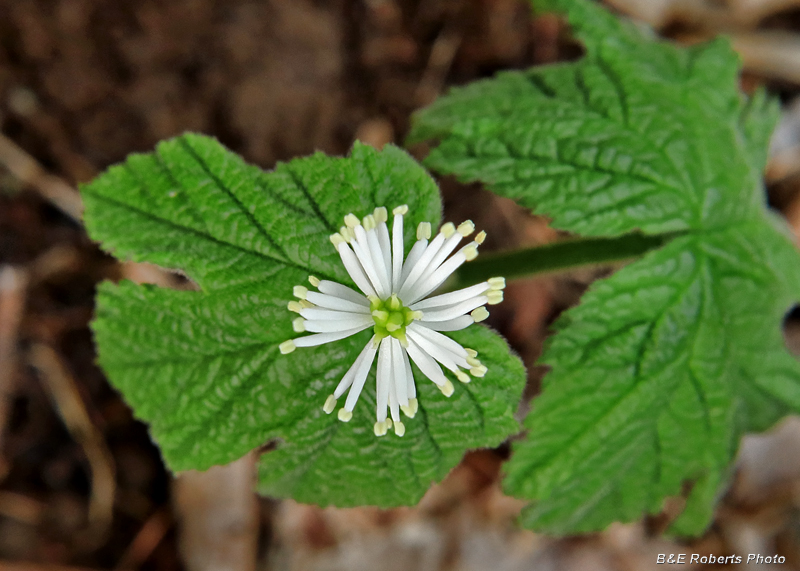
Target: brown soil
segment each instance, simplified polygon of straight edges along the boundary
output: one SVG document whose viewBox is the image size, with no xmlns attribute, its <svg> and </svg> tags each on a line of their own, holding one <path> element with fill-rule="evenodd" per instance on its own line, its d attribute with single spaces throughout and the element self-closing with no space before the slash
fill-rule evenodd
<svg viewBox="0 0 800 571">
<path fill-rule="evenodd" d="M 0 0 L 0 130 L 53 174 L 74 185 L 86 181 L 132 152 L 150 150 L 158 141 L 188 130 L 212 134 L 248 160 L 264 167 L 318 150 L 344 155 L 356 137 L 377 146 L 403 140 L 411 114 L 449 86 L 488 76 L 496 71 L 575 57 L 580 49 L 565 39 L 558 21 L 548 16 L 533 20 L 525 3 L 515 0 L 127 0 Z M 127 569 L 180 569 L 169 476 L 147 434 L 96 366 L 89 323 L 97 281 L 120 276 L 121 268 L 88 240 L 81 226 L 0 167 L 0 267 L 23 268 L 30 283 L 16 303 L 21 322 L 1 368 L 12 372 L 10 387 L 0 387 L 0 419 L 0 570 L 4 560 L 39 564 L 18 569 L 56 569 L 47 565 L 113 569 L 125 560 Z M 54 402 L 35 356 L 42 346 L 51 347 L 115 465 L 117 490 L 111 526 L 99 532 L 90 525 L 88 511 L 93 474 L 84 443 L 64 426 L 62 402 Z M 494 316 L 494 323 L 532 366 L 549 323 L 562 308 L 572 304 L 597 273 L 584 273 L 516 284 L 508 289 L 508 304 Z M 459 502 L 468 502 L 475 517 L 507 534 L 518 505 L 495 493 L 503 451 L 474 454 L 421 510 L 435 521 L 458 529 Z M 515 205 L 445 179 L 443 189 L 448 219 L 472 218 L 481 226 L 499 229 L 487 245 L 500 248 L 550 241 L 554 235 L 543 221 L 524 216 Z M 287 513 L 304 508 L 264 499 L 261 506 L 261 548 L 267 568 L 283 568 L 268 554 L 288 550 Z M 335 516 L 302 511 L 300 549 L 321 551 L 337 544 Z M 555 547 L 545 561 L 560 561 L 558 549 L 619 560 L 623 548 L 595 552 L 592 538 Z M 380 530 L 407 519 L 407 511 L 366 517 L 367 525 Z M 646 523 L 635 547 L 647 544 L 660 528 L 657 520 Z M 780 80 L 771 83 L 787 97 L 797 92 L 794 83 Z M 786 539 L 791 518 L 769 536 Z M 534 366 L 529 394 L 535 392 L 542 371 Z M 746 508 L 760 514 L 774 498 Z M 441 565 L 455 569 L 457 557 L 450 553 Z M 797 186 L 780 198 L 790 208 Z M 797 31 L 797 20 L 775 18 Z M 16 311 L 0 304 L 0 318 Z M 711 549 L 725 544 L 711 533 Z"/>
</svg>

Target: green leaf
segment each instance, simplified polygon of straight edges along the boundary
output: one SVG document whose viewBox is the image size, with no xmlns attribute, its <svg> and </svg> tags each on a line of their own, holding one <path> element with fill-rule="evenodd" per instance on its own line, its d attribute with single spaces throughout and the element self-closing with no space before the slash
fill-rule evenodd
<svg viewBox="0 0 800 571">
<path fill-rule="evenodd" d="M 539 213 L 553 217 L 553 226 L 585 235 L 611 236 L 636 231 L 655 234 L 725 224 L 750 217 L 764 200 L 752 191 L 760 186 L 762 163 L 756 169 L 745 156 L 747 143 L 739 122 L 744 102 L 737 89 L 738 59 L 723 39 L 685 51 L 665 43 L 636 41 L 614 34 L 618 27 L 600 25 L 611 17 L 600 8 L 586 2 L 565 2 L 577 13 L 601 13 L 584 32 L 605 33 L 592 44 L 595 49 L 578 62 L 507 73 L 457 89 L 417 114 L 408 142 L 430 139 L 441 140 L 424 162 L 433 169 L 468 182 L 480 180 L 496 193 L 509 197 Z"/>
<path fill-rule="evenodd" d="M 655 40 L 639 28 L 615 18 L 596 3 L 583 0 L 541 0 L 533 6 L 565 12 L 587 55 L 579 61 L 507 73 L 454 90 L 416 115 L 409 141 L 438 140 L 425 162 L 431 169 L 475 182 L 551 218 L 555 227 L 585 235 L 611 237 L 635 232 L 676 238 L 592 287 L 579 305 L 562 316 L 541 361 L 553 367 L 525 423 L 528 438 L 515 444 L 505 487 L 510 493 L 534 501 L 522 516 L 526 526 L 559 534 L 600 530 L 615 520 L 630 521 L 661 509 L 664 497 L 680 493 L 686 481 L 693 485 L 684 513 L 674 524 L 673 533 L 690 534 L 702 532 L 713 515 L 713 504 L 724 488 L 742 433 L 765 429 L 789 412 L 800 412 L 800 371 L 796 360 L 786 352 L 780 330 L 785 313 L 800 298 L 800 258 L 792 240 L 765 209 L 762 180 L 768 140 L 777 118 L 777 105 L 759 91 L 749 100 L 738 91 L 738 59 L 724 39 L 686 49 Z"/>
<path fill-rule="evenodd" d="M 210 138 L 190 134 L 159 144 L 154 153 L 133 156 L 82 188 L 86 224 L 91 236 L 119 258 L 150 262 L 185 271 L 201 291 L 178 291 L 127 282 L 101 284 L 93 327 L 101 365 L 139 418 L 147 422 L 168 466 L 173 470 L 202 469 L 231 461 L 273 440 L 278 449 L 263 456 L 259 485 L 265 491 L 317 503 L 397 505 L 416 502 L 434 480 L 441 479 L 469 448 L 496 445 L 519 428 L 513 416 L 524 382 L 524 370 L 499 336 L 480 326 L 462 333 L 480 352 L 491 373 L 469 385 L 459 385 L 454 396 L 448 400 L 415 370 L 421 412 L 407 423 L 406 436 L 377 438 L 373 435 L 375 387 L 367 384 L 350 424 L 322 412 L 323 403 L 368 340 L 368 334 L 281 356 L 278 343 L 293 337 L 292 315 L 286 308 L 294 286 L 305 282 L 310 274 L 353 285 L 328 239 L 348 212 L 364 215 L 378 206 L 408 204 L 407 247 L 414 240 L 413 229 L 420 221 L 440 222 L 440 199 L 435 183 L 404 151 L 389 145 L 381 152 L 357 143 L 348 158 L 333 158 L 320 154 L 279 165 L 269 173 L 249 165 Z"/>
<path fill-rule="evenodd" d="M 318 404 L 330 393 L 333 385 L 329 384 L 316 396 L 315 405 L 297 428 L 292 442 L 265 456 L 260 467 L 262 493 L 280 496 L 290 496 L 301 502 L 333 504 L 341 506 L 378 505 L 386 507 L 416 503 L 432 482 L 439 481 L 460 461 L 465 449 L 498 445 L 520 428 L 512 416 L 518 403 L 525 376 L 524 368 L 517 358 L 509 358 L 506 343 L 486 327 L 472 327 L 450 335 L 464 346 L 481 348 L 480 356 L 482 363 L 490 363 L 487 375 L 466 385 L 459 384 L 455 394 L 447 400 L 423 375 L 415 371 L 421 409 L 414 420 L 408 422 L 404 438 L 376 438 L 373 433 L 375 402 L 374 389 L 362 395 L 351 422 L 355 427 L 331 421 Z M 333 377 L 336 383 L 353 359 L 348 359 Z M 360 349 L 368 339 L 368 334 L 353 344 L 353 349 Z M 367 381 L 367 386 L 375 386 L 373 371 Z"/>
<path fill-rule="evenodd" d="M 742 110 L 742 114 L 740 118 L 740 128 L 743 133 L 747 147 L 746 155 L 750 157 L 753 168 L 757 171 L 763 170 L 767 158 L 771 136 L 780 116 L 780 108 L 779 103 L 776 99 L 768 97 L 764 89 L 760 88 L 746 102 Z"/>
<path fill-rule="evenodd" d="M 676 240 L 593 286 L 578 306 L 565 314 L 542 361 L 553 367 L 526 423 L 530 438 L 516 445 L 505 486 L 516 495 L 540 500 L 523 515 L 526 525 L 558 533 L 591 531 L 605 527 L 612 519 L 637 520 L 643 511 L 658 512 L 665 496 L 679 494 L 683 480 L 711 479 L 711 490 L 696 485 L 693 492 L 716 497 L 743 431 L 765 428 L 792 409 L 800 411 L 800 367 L 783 349 L 779 331 L 784 311 L 793 298 L 786 293 L 797 286 L 779 278 L 782 270 L 764 262 L 795 253 L 790 243 L 777 241 L 762 227 L 735 227 L 713 235 L 689 235 Z M 703 501 L 701 513 L 682 527 L 688 534 L 704 528 L 711 514 L 709 501 Z M 759 242 L 751 242 L 752 235 L 761 235 Z"/>
</svg>

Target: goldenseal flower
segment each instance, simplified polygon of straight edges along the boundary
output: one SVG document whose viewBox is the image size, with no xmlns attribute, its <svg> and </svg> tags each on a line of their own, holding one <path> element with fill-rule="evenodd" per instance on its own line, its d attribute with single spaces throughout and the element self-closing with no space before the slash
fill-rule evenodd
<svg viewBox="0 0 800 571">
<path fill-rule="evenodd" d="M 400 411 L 412 419 L 418 410 L 415 384 L 409 359 L 448 397 L 454 393 L 454 385 L 444 374 L 440 365 L 452 372 L 460 382 L 470 382 L 470 376 L 483 377 L 488 370 L 477 358 L 477 351 L 463 346 L 439 332 L 460 330 L 489 317 L 485 305 L 502 302 L 505 279 L 499 277 L 459 290 L 428 298 L 461 264 L 475 258 L 486 234 L 482 231 L 453 255 L 460 242 L 475 231 L 474 224 L 468 220 L 457 226 L 447 222 L 431 241 L 431 223 L 423 222 L 418 225 L 416 242 L 404 260 L 403 219 L 409 208 L 405 205 L 393 209 L 392 236 L 387 227 L 388 211 L 383 206 L 361 220 L 351 213 L 344 217 L 345 225 L 330 238 L 350 276 L 362 293 L 335 282 L 310 276 L 309 282 L 318 292 L 298 284 L 293 292 L 298 301 L 289 302 L 288 309 L 301 315 L 293 321 L 294 331 L 314 334 L 286 341 L 280 345 L 280 353 L 287 354 L 299 347 L 309 347 L 340 340 L 372 327 L 374 334 L 322 407 L 327 414 L 332 413 L 339 398 L 349 389 L 345 404 L 338 412 L 338 419 L 348 423 L 377 354 L 377 418 L 374 428 L 375 436 L 383 436 L 392 426 L 399 437 L 404 435 L 405 427 L 400 418 Z"/>
</svg>

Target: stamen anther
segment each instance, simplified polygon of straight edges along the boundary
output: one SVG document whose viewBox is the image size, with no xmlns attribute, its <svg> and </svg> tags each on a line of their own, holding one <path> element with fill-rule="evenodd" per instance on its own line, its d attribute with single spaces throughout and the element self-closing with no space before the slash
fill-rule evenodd
<svg viewBox="0 0 800 571">
<path fill-rule="evenodd" d="M 494 290 L 490 291 L 486 294 L 488 299 L 488 304 L 493 305 L 498 304 L 503 301 L 504 296 L 502 290 Z"/>
<path fill-rule="evenodd" d="M 489 311 L 484 307 L 479 307 L 471 312 L 470 314 L 473 318 L 474 322 L 480 322 L 484 320 L 489 317 Z"/>
<path fill-rule="evenodd" d="M 446 397 L 451 397 L 454 392 L 454 387 L 451 381 L 447 380 L 444 385 L 438 387 L 442 393 Z"/>
<path fill-rule="evenodd" d="M 352 229 L 361 224 L 359 220 L 353 213 L 348 213 L 344 218 L 345 226 Z"/>
<path fill-rule="evenodd" d="M 480 366 L 471 368 L 469 373 L 475 377 L 484 377 L 488 370 L 487 366 L 481 365 Z"/>
<path fill-rule="evenodd" d="M 374 427 L 374 434 L 379 437 L 384 436 L 387 432 L 388 427 L 386 426 L 385 422 L 375 422 Z"/>
<path fill-rule="evenodd" d="M 418 240 L 426 240 L 430 239 L 431 235 L 431 224 L 428 222 L 422 222 L 418 224 L 416 236 Z"/>
<path fill-rule="evenodd" d="M 401 411 L 409 418 L 414 418 L 415 415 L 418 409 L 418 404 L 417 399 L 409 399 L 409 404 L 400 406 Z"/>
<path fill-rule="evenodd" d="M 475 229 L 474 223 L 470 220 L 466 220 L 457 227 L 457 231 L 462 237 L 466 237 L 470 235 Z"/>
<path fill-rule="evenodd" d="M 388 213 L 386 207 L 379 207 L 374 209 L 373 216 L 377 223 L 385 223 L 388 219 Z"/>
</svg>

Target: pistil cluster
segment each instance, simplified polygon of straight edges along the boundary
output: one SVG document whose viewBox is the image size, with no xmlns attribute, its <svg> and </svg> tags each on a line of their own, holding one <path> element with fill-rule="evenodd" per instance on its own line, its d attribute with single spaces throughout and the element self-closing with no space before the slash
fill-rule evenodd
<svg viewBox="0 0 800 571">
<path fill-rule="evenodd" d="M 406 335 L 406 327 L 416 320 L 421 320 L 424 314 L 420 311 L 415 311 L 405 307 L 400 299 L 395 293 L 388 300 L 382 300 L 375 296 L 370 297 L 370 312 L 375 323 L 373 330 L 377 341 L 381 341 L 386 337 L 391 336 L 398 340 L 404 347 L 408 346 L 408 341 Z"/>
<path fill-rule="evenodd" d="M 418 224 L 415 244 L 404 258 L 404 216 L 408 211 L 407 205 L 394 208 L 391 237 L 387 225 L 387 208 L 378 208 L 361 220 L 351 213 L 344 218 L 345 225 L 331 239 L 349 275 L 361 292 L 332 281 L 309 277 L 309 283 L 319 291 L 313 291 L 304 286 L 295 286 L 293 293 L 299 300 L 290 302 L 287 308 L 301 315 L 293 321 L 294 331 L 314 333 L 281 343 L 280 351 L 286 355 L 299 347 L 315 346 L 345 338 L 371 327 L 374 334 L 323 406 L 325 413 L 332 413 L 340 397 L 348 391 L 346 403 L 338 412 L 338 419 L 348 423 L 376 356 L 378 361 L 375 434 L 382 437 L 391 427 L 398 436 L 404 436 L 406 426 L 400 419 L 400 412 L 413 419 L 419 407 L 411 362 L 449 398 L 455 388 L 442 370 L 442 366 L 463 383 L 486 374 L 487 369 L 477 358 L 477 351 L 464 347 L 443 333 L 462 329 L 489 316 L 485 306 L 503 301 L 504 278 L 494 278 L 464 289 L 429 297 L 462 264 L 475 258 L 486 235 L 482 231 L 470 242 L 456 251 L 460 242 L 475 232 L 474 223 L 467 221 L 458 226 L 447 222 L 431 240 L 431 224 L 426 222 Z"/>
</svg>

